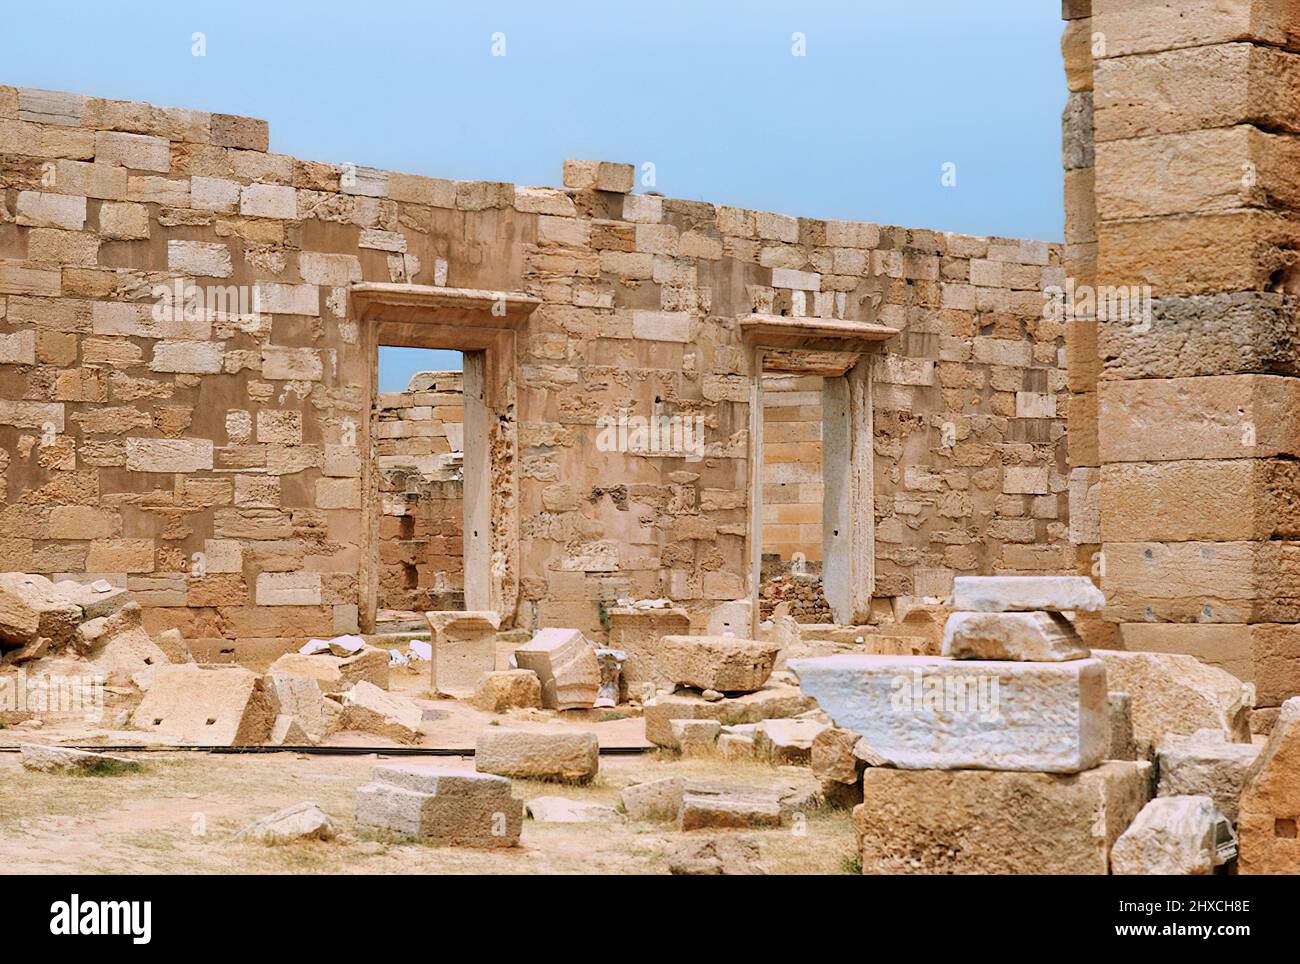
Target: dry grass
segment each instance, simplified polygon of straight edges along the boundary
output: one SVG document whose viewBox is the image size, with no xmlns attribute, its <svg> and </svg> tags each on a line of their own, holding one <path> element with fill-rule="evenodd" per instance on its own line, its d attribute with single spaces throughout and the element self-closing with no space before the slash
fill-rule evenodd
<svg viewBox="0 0 1300 964">
<path fill-rule="evenodd" d="M 375 757 L 326 757 L 289 754 L 240 755 L 150 754 L 143 773 L 110 777 L 74 777 L 32 773 L 19 767 L 17 754 L 0 754 L 0 864 L 13 873 L 663 873 L 672 848 L 683 836 L 667 826 L 622 821 L 611 824 L 525 824 L 520 846 L 506 851 L 483 851 L 387 840 L 356 833 L 352 821 L 354 790 L 366 781 Z M 514 780 L 515 792 L 524 798 L 551 795 L 616 805 L 620 788 L 630 783 L 670 775 L 758 785 L 774 785 L 809 779 L 806 771 L 777 770 L 765 765 L 708 759 L 677 760 L 653 754 L 634 757 L 605 757 L 598 777 L 585 787 Z M 854 852 L 851 822 L 847 811 L 826 809 L 810 813 L 802 830 L 747 831 L 759 838 L 770 873 L 844 873 Z M 260 816 L 304 800 L 315 800 L 335 821 L 343 835 L 341 841 L 270 847 L 234 841 L 232 835 Z M 473 762 L 448 758 L 433 762 L 470 769 Z"/>
</svg>

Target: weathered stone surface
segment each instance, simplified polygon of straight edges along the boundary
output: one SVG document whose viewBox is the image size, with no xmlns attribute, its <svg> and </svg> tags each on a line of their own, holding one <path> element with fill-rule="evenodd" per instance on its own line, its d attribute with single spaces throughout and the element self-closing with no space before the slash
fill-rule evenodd
<svg viewBox="0 0 1300 964">
<path fill-rule="evenodd" d="M 1108 694 L 1108 707 L 1110 742 L 1106 758 L 1114 760 L 1137 760 L 1137 750 L 1132 717 L 1132 700 L 1128 693 L 1112 690 Z"/>
<path fill-rule="evenodd" d="M 679 815 L 679 828 L 684 831 L 704 829 L 755 829 L 781 826 L 783 813 L 780 796 L 776 793 L 752 792 L 752 788 L 710 787 L 692 784 L 687 786 Z"/>
<path fill-rule="evenodd" d="M 667 635 L 682 635 L 690 632 L 691 626 L 688 613 L 682 608 L 642 609 L 634 607 L 614 607 L 609 610 L 609 644 L 626 653 L 627 657 L 623 667 L 623 678 L 631 694 L 639 696 L 648 683 L 671 686 L 671 682 L 662 676 L 657 661 L 660 639 Z"/>
<path fill-rule="evenodd" d="M 20 744 L 21 765 L 26 769 L 39 772 L 68 774 L 88 776 L 103 776 L 139 772 L 143 768 L 139 761 L 112 755 L 85 751 L 67 747 L 38 744 Z"/>
<path fill-rule="evenodd" d="M 552 709 L 590 708 L 594 704 L 600 684 L 600 671 L 594 647 L 578 630 L 546 628 L 538 631 L 531 641 L 515 650 L 515 658 L 519 668 L 533 671 L 541 681 L 543 706 Z"/>
<path fill-rule="evenodd" d="M 824 724 L 812 719 L 780 719 L 760 721 L 756 726 L 753 737 L 755 757 L 779 765 L 809 766 L 811 760 L 812 750 L 816 737 L 827 728 Z"/>
<path fill-rule="evenodd" d="M 1168 733 L 1190 735 L 1201 729 L 1212 729 L 1234 742 L 1249 742 L 1249 711 L 1253 701 L 1251 692 L 1245 684 L 1222 670 L 1202 664 L 1193 657 L 1179 654 L 1128 652 L 1113 650 L 1094 650 L 1093 655 L 1104 663 L 1109 688 L 1130 694 L 1134 735 L 1140 757 L 1150 757 L 1155 748 Z"/>
<path fill-rule="evenodd" d="M 749 639 L 718 636 L 665 636 L 661 641 L 657 661 L 660 673 L 675 683 L 702 689 L 711 689 L 726 693 L 752 692 L 761 688 L 770 675 L 779 649 L 771 644 Z"/>
<path fill-rule="evenodd" d="M 629 819 L 638 821 L 659 822 L 676 821 L 680 813 L 686 783 L 681 777 L 667 777 L 625 787 L 619 795 L 625 812 Z"/>
<path fill-rule="evenodd" d="M 359 682 L 364 681 L 386 690 L 389 683 L 389 657 L 386 651 L 376 648 L 368 647 L 354 656 L 340 657 L 327 652 L 311 654 L 289 653 L 278 657 L 268 670 L 268 675 L 304 676 L 316 681 L 322 693 L 343 693 Z"/>
<path fill-rule="evenodd" d="M 259 843 L 270 846 L 286 844 L 303 840 L 329 841 L 336 837 L 337 831 L 329 816 L 313 802 L 304 802 L 283 809 L 260 819 L 242 830 L 236 835 L 236 839 Z"/>
<path fill-rule="evenodd" d="M 752 619 L 752 604 L 750 599 L 740 599 L 721 603 L 710 611 L 707 632 L 707 636 L 724 636 L 729 635 L 740 638 L 746 638 L 751 631 Z"/>
<path fill-rule="evenodd" d="M 618 812 L 611 807 L 587 801 L 578 801 L 556 796 L 541 796 L 528 799 L 525 806 L 528 816 L 540 823 L 603 823 L 616 822 L 619 818 Z"/>
<path fill-rule="evenodd" d="M 481 677 L 495 669 L 495 641 L 500 619 L 495 612 L 429 612 L 425 614 L 432 631 L 433 659 L 431 665 L 433 688 L 446 694 L 461 697 L 471 697 Z"/>
<path fill-rule="evenodd" d="M 365 731 L 404 743 L 414 743 L 419 741 L 421 734 L 420 725 L 423 713 L 420 707 L 410 700 L 388 692 L 364 680 L 360 680 L 345 693 L 342 700 L 343 711 L 342 728 Z"/>
<path fill-rule="evenodd" d="M 82 625 L 79 646 L 84 645 L 86 658 L 93 672 L 103 676 L 109 685 L 126 685 L 135 680 L 137 674 L 149 672 L 169 663 L 169 658 L 142 627 L 142 607 L 133 600 L 113 614 Z M 95 626 L 92 637 L 84 632 L 91 625 Z"/>
<path fill-rule="evenodd" d="M 1160 741 L 1155 752 L 1158 775 L 1157 796 L 1207 796 L 1231 822 L 1237 822 L 1239 799 L 1245 785 L 1249 769 L 1259 756 L 1262 747 L 1251 743 L 1226 742 L 1223 732 L 1216 730 L 1201 730 L 1189 736 L 1169 734 Z"/>
<path fill-rule="evenodd" d="M 906 769 L 969 768 L 1073 773 L 1099 764 L 1110 742 L 1104 665 L 1093 658 L 1054 663 L 984 661 L 977 664 L 936 657 L 842 655 L 794 661 L 790 666 L 799 676 L 800 684 L 840 726 L 860 733 L 858 757 L 865 759 L 864 748 L 880 761 Z"/>
<path fill-rule="evenodd" d="M 487 712 L 502 713 L 511 708 L 542 707 L 542 688 L 536 672 L 521 669 L 489 672 L 480 679 L 475 689 L 472 701 L 475 706 Z"/>
<path fill-rule="evenodd" d="M 83 617 L 81 608 L 73 602 L 64 591 L 43 576 L 23 573 L 0 573 L 0 639 L 14 645 L 25 645 L 38 636 L 46 637 L 57 647 L 71 642 Z"/>
<path fill-rule="evenodd" d="M 770 684 L 756 692 L 733 698 L 711 701 L 687 692 L 660 696 L 644 707 L 643 715 L 647 740 L 662 746 L 672 746 L 671 721 L 677 719 L 714 719 L 726 726 L 759 722 L 764 719 L 793 717 L 816 708 L 816 700 L 792 686 Z"/>
<path fill-rule="evenodd" d="M 868 766 L 863 775 L 864 803 L 853 810 L 853 819 L 862 850 L 863 874 L 1107 874 L 1111 846 L 1149 799 L 1149 763 L 1111 761 L 1072 775 L 1024 772 L 967 770 L 900 770 Z"/>
<path fill-rule="evenodd" d="M 1285 702 L 1262 751 L 1249 770 L 1240 800 L 1237 828 L 1239 852 L 1238 871 L 1243 874 L 1300 874 L 1300 777 L 1300 697 L 1293 697 Z"/>
<path fill-rule="evenodd" d="M 813 738 L 810 750 L 809 764 L 813 775 L 824 783 L 828 781 L 843 784 L 856 785 L 859 781 L 864 764 L 854 756 L 853 749 L 861 736 L 853 731 L 837 727 L 823 727 Z"/>
<path fill-rule="evenodd" d="M 720 834 L 702 838 L 689 838 L 678 844 L 670 857 L 669 870 L 672 875 L 765 875 L 766 871 L 761 861 L 761 851 L 757 840 L 733 834 Z"/>
<path fill-rule="evenodd" d="M 274 698 L 277 715 L 289 715 L 310 739 L 318 742 L 343 727 L 344 708 L 337 702 L 324 697 L 317 682 L 309 677 L 270 672 L 266 677 L 269 691 Z"/>
<path fill-rule="evenodd" d="M 670 728 L 672 739 L 672 746 L 684 756 L 711 755 L 716 749 L 716 741 L 721 732 L 721 724 L 715 720 L 703 719 L 681 719 L 670 721 Z"/>
<path fill-rule="evenodd" d="M 478 771 L 510 777 L 580 783 L 589 782 L 599 770 L 599 747 L 596 735 L 587 731 L 548 732 L 517 730 L 488 727 L 481 731 L 476 743 L 475 766 Z"/>
<path fill-rule="evenodd" d="M 1117 57 L 1240 41 L 1249 41 L 1294 50 L 1300 42 L 1300 16 L 1292 5 L 1278 0 L 1266 0 L 1260 3 L 1228 4 L 1207 0 L 1186 0 L 1176 5 L 1154 0 L 1138 0 L 1134 2 L 1099 2 L 1095 4 L 1092 28 L 1105 36 L 1105 57 Z"/>
<path fill-rule="evenodd" d="M 954 612 L 946 622 L 942 654 L 950 658 L 968 660 L 999 660 L 1057 662 L 1088 657 L 1089 651 L 1071 622 L 1059 612 Z"/>
<path fill-rule="evenodd" d="M 1014 612 L 1044 610 L 1060 612 L 1067 611 L 1097 611 L 1105 606 L 1105 598 L 1088 577 L 1080 576 L 957 576 L 953 582 L 952 609 L 979 612 Z"/>
<path fill-rule="evenodd" d="M 479 773 L 469 773 L 432 766 L 381 763 L 372 770 L 371 782 L 358 789 L 356 800 L 356 823 L 359 828 L 386 831 L 448 845 L 483 847 L 508 847 L 517 845 L 522 825 L 524 802 L 512 795 L 510 782 L 502 777 Z"/>
<path fill-rule="evenodd" d="M 1210 796 L 1163 796 L 1147 803 L 1112 847 L 1111 856 L 1112 873 L 1119 875 L 1207 875 L 1213 873 L 1217 858 L 1216 829 L 1222 817 Z"/>
<path fill-rule="evenodd" d="M 272 699 L 259 676 L 241 667 L 210 667 L 193 664 L 157 667 L 147 693 L 131 717 L 131 726 L 150 733 L 161 741 L 192 745 L 221 746 L 261 744 L 268 738 L 276 714 Z"/>
</svg>

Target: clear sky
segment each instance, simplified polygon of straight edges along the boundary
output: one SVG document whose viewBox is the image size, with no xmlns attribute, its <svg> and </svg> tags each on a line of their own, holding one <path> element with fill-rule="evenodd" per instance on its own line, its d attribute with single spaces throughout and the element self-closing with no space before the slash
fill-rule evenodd
<svg viewBox="0 0 1300 964">
<path fill-rule="evenodd" d="M 1060 241 L 1063 231 L 1059 115 L 1065 99 L 1058 4 L 1043 0 L 437 0 L 275 2 L 271 0 L 43 1 L 6 4 L 1 82 L 260 117 L 269 120 L 271 149 L 309 159 L 361 164 L 433 176 L 559 185 L 564 157 L 586 157 L 654 165 L 655 189 L 662 194 L 805 216 L 851 219 L 981 234 Z M 459 366 L 458 355 L 430 358 L 398 349 L 381 361 L 384 390 L 399 390 L 414 369 Z M 193 56 L 194 33 L 204 34 L 205 56 Z M 956 185 L 941 183 L 946 164 L 955 165 Z"/>
</svg>

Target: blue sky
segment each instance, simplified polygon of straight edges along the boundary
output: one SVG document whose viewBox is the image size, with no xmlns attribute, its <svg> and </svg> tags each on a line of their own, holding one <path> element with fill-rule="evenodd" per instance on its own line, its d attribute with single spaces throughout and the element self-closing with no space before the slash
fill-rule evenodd
<svg viewBox="0 0 1300 964">
<path fill-rule="evenodd" d="M 558 185 L 566 156 L 654 164 L 655 190 L 666 195 L 816 217 L 855 219 L 970 233 L 1057 240 L 1063 235 L 1059 118 L 1066 93 L 1059 52 L 1059 5 L 1041 0 L 656 0 L 596 0 L 317 2 L 65 2 L 46 0 L 38 4 L 7 4 L 1 82 L 254 116 L 270 121 L 271 149 L 310 159 L 354 163 L 444 177 Z M 380 361 L 385 391 L 402 387 L 412 369 L 459 365 L 457 357 L 416 361 L 408 349 Z M 944 187 L 940 175 L 948 162 L 956 166 L 956 186 Z M 206 56 L 191 54 L 194 32 L 205 34 Z M 804 35 L 805 56 L 792 56 L 795 33 Z"/>
</svg>

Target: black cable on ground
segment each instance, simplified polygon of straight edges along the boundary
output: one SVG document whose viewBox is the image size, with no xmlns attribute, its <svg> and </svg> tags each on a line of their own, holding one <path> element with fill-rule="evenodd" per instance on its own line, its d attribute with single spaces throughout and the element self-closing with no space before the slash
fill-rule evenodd
<svg viewBox="0 0 1300 964">
<path fill-rule="evenodd" d="M 358 756 L 374 754 L 386 756 L 461 756 L 472 757 L 476 754 L 473 748 L 377 747 L 267 746 L 256 745 L 244 746 L 194 746 L 37 744 L 95 752 L 195 752 L 221 754 L 299 753 L 327 756 Z M 658 746 L 643 747 L 599 747 L 600 756 L 631 756 L 659 750 Z M 18 745 L 0 747 L 0 752 L 17 753 L 22 748 Z"/>
</svg>

